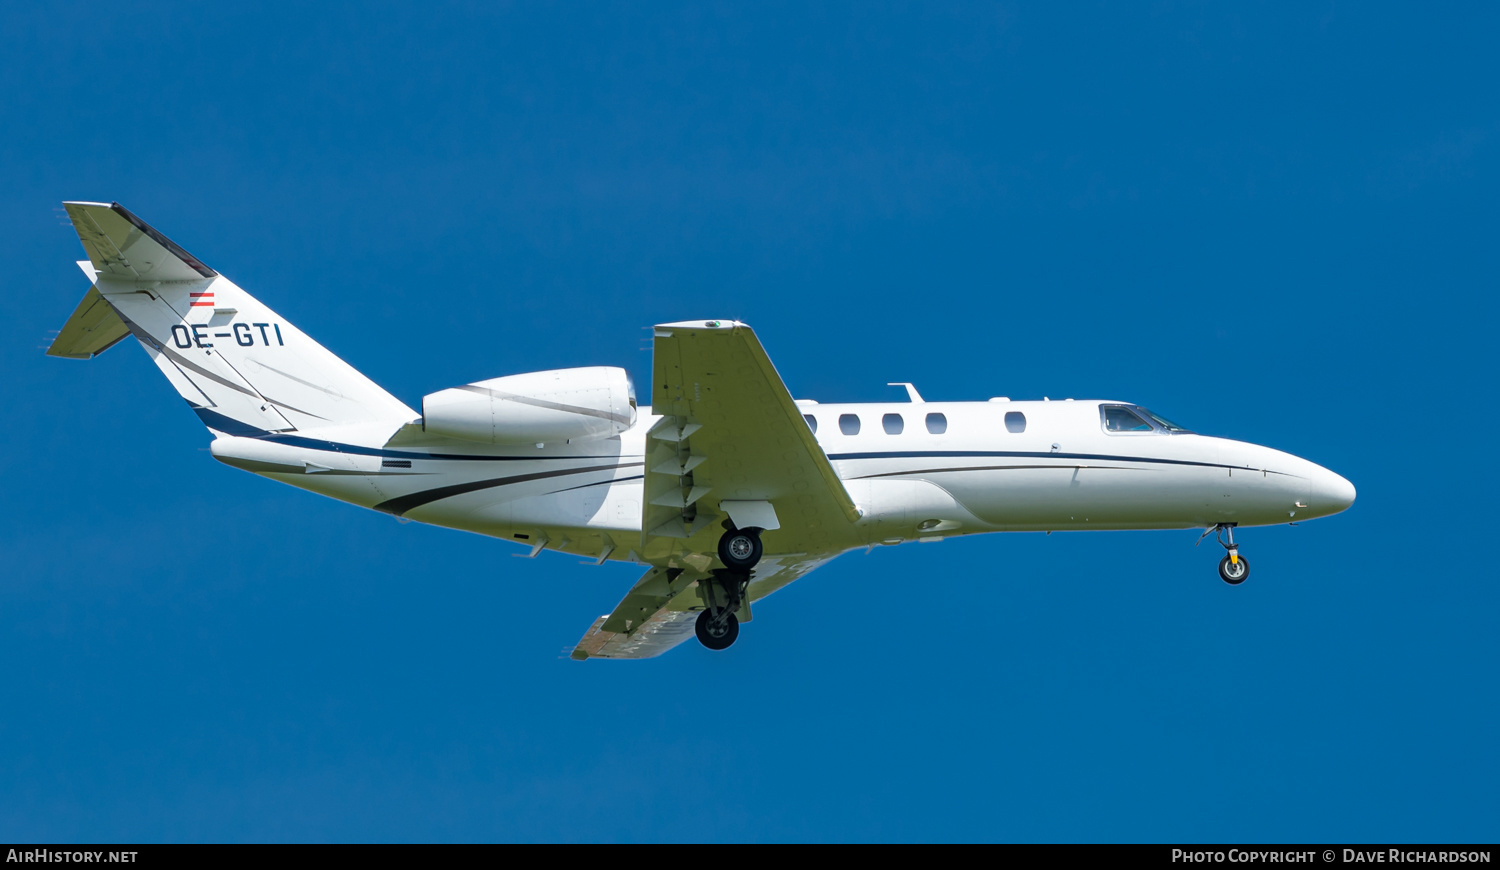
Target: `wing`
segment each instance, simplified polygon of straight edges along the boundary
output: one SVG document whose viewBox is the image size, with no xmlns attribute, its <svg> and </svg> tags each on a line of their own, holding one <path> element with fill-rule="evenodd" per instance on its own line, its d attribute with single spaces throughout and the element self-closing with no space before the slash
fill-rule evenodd
<svg viewBox="0 0 1500 870">
<path fill-rule="evenodd" d="M 793 553 L 827 557 L 863 544 L 854 526 L 860 515 L 753 331 L 743 323 L 727 321 L 693 321 L 656 326 L 652 388 L 654 413 L 662 416 L 648 433 L 641 554 L 650 564 L 685 566 L 708 572 L 727 519 L 739 527 L 760 526 L 766 555 Z"/>
<path fill-rule="evenodd" d="M 694 624 L 704 604 L 700 596 L 700 582 L 709 577 L 684 570 L 652 567 L 611 612 L 597 619 L 578 643 L 570 657 L 580 661 L 592 658 L 621 659 L 640 659 L 658 656 L 694 636 Z M 755 568 L 749 590 L 751 602 L 761 599 L 810 572 L 834 556 L 811 557 L 805 554 L 766 556 Z M 742 621 L 748 621 L 749 610 L 742 608 Z"/>
<path fill-rule="evenodd" d="M 718 540 L 727 527 L 760 527 L 764 554 L 751 573 L 748 600 L 737 614 L 742 623 L 750 620 L 749 606 L 845 551 L 864 544 L 854 525 L 861 516 L 751 328 L 739 322 L 695 321 L 655 327 L 652 412 L 662 416 L 648 433 L 640 554 L 653 566 L 612 612 L 593 623 L 572 654 L 573 659 L 655 657 L 693 636 L 696 617 L 706 606 L 703 595 L 713 579 Z"/>
</svg>

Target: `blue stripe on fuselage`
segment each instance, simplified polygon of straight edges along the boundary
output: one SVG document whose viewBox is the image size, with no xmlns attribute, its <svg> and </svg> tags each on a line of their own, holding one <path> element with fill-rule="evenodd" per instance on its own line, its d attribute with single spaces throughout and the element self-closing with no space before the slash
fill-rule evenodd
<svg viewBox="0 0 1500 870">
<path fill-rule="evenodd" d="M 1231 469 L 1248 467 L 1198 461 L 1105 454 L 1089 454 L 1029 451 L 889 451 L 883 452 L 828 454 L 829 461 L 910 458 L 1034 458 L 1153 463 Z"/>
<path fill-rule="evenodd" d="M 210 429 L 232 436 L 241 437 L 259 437 L 269 434 L 264 430 L 241 422 L 227 416 L 190 402 L 190 406 L 203 424 Z"/>
<path fill-rule="evenodd" d="M 292 446 L 347 454 L 399 459 L 447 460 L 456 461 L 534 461 L 550 459 L 598 459 L 625 458 L 621 455 L 527 456 L 433 453 L 360 446 L 290 434 L 271 432 L 253 427 L 208 409 L 194 406 L 194 410 L 207 427 L 232 436 L 247 437 Z M 1092 454 L 1033 451 L 883 451 L 827 454 L 829 461 L 920 458 L 1021 458 L 1066 460 L 1119 461 L 1231 469 L 1248 467 L 1209 462 L 1108 454 Z"/>
</svg>

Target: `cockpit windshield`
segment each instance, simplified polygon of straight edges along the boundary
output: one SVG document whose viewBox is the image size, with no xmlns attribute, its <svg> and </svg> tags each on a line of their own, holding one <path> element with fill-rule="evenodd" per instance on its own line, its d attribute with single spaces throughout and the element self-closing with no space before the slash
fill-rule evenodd
<svg viewBox="0 0 1500 870">
<path fill-rule="evenodd" d="M 1190 431 L 1144 408 L 1137 407 L 1136 410 L 1151 419 L 1169 432 L 1186 433 Z"/>
<path fill-rule="evenodd" d="M 1103 405 L 1101 411 L 1105 430 L 1109 432 L 1134 433 L 1164 432 L 1169 433 L 1189 433 L 1190 431 L 1142 407 L 1127 405 Z"/>
</svg>

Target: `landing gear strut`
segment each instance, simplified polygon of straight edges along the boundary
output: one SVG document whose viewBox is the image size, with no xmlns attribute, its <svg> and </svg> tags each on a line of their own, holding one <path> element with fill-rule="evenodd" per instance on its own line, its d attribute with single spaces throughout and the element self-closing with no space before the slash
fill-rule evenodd
<svg viewBox="0 0 1500 870">
<path fill-rule="evenodd" d="M 719 560 L 727 567 L 712 571 L 712 577 L 699 581 L 700 594 L 706 607 L 698 616 L 695 626 L 696 636 L 703 646 L 712 650 L 725 650 L 734 643 L 739 633 L 739 621 L 736 615 L 746 598 L 752 570 L 761 558 L 763 551 L 759 528 L 729 529 L 722 536 L 718 545 Z"/>
<path fill-rule="evenodd" d="M 750 574 L 723 570 L 713 571 L 713 576 L 700 581 L 700 589 L 706 608 L 698 616 L 695 626 L 696 636 L 703 646 L 712 650 L 725 650 L 734 643 L 739 633 L 739 622 L 736 615 L 748 591 Z"/>
<path fill-rule="evenodd" d="M 1223 581 L 1231 585 L 1238 585 L 1248 578 L 1249 570 L 1248 561 L 1240 555 L 1233 537 L 1234 524 L 1221 523 L 1206 531 L 1200 537 L 1199 542 L 1210 534 L 1216 534 L 1218 541 L 1226 550 L 1227 554 L 1220 562 L 1218 567 L 1219 575 Z"/>
</svg>

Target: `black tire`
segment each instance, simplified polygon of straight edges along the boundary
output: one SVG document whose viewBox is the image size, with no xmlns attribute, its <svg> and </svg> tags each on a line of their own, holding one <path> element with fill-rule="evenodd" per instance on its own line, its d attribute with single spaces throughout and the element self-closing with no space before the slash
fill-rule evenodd
<svg viewBox="0 0 1500 870">
<path fill-rule="evenodd" d="M 739 632 L 739 624 L 736 616 L 732 613 L 726 614 L 725 619 L 718 627 L 718 634 L 714 632 L 713 620 L 710 611 L 705 610 L 700 613 L 695 625 L 695 633 L 700 643 L 705 647 L 711 650 L 724 650 L 734 644 Z"/>
<path fill-rule="evenodd" d="M 1231 566 L 1230 557 L 1226 555 L 1219 564 L 1219 574 L 1222 580 L 1231 585 L 1238 585 L 1246 580 L 1249 575 L 1249 567 L 1248 562 L 1243 555 L 1238 555 L 1238 566 Z"/>
<path fill-rule="evenodd" d="M 721 537 L 718 547 L 718 551 L 721 562 L 732 571 L 747 572 L 753 568 L 762 557 L 763 549 L 759 528 L 729 530 Z"/>
</svg>

